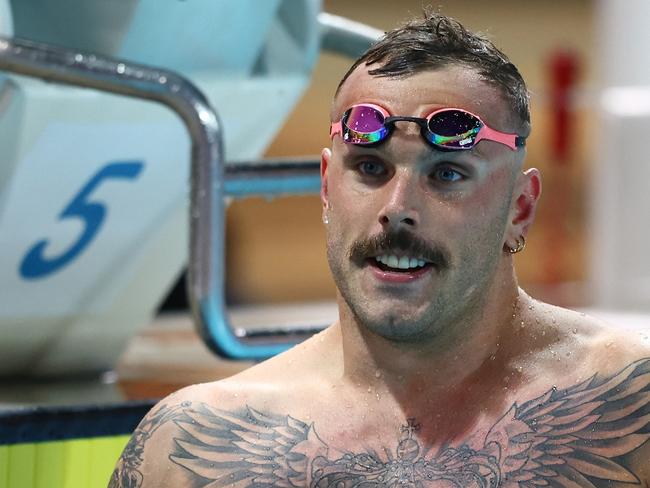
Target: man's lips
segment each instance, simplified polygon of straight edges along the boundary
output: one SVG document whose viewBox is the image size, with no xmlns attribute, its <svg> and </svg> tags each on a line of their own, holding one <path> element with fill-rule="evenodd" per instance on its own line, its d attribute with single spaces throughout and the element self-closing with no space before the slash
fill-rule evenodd
<svg viewBox="0 0 650 488">
<path fill-rule="evenodd" d="M 382 281 L 392 283 L 406 283 L 414 281 L 424 276 L 433 270 L 434 267 L 432 263 L 425 262 L 424 265 L 411 268 L 403 269 L 395 268 L 378 261 L 373 257 L 366 259 L 366 264 L 376 278 Z"/>
</svg>

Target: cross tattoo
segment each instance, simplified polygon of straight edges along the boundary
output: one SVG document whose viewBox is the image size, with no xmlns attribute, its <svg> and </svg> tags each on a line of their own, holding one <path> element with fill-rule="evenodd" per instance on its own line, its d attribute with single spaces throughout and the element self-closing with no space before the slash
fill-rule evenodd
<svg viewBox="0 0 650 488">
<path fill-rule="evenodd" d="M 408 419 L 407 420 L 407 425 L 404 425 L 400 427 L 400 431 L 402 432 L 406 432 L 408 436 L 407 438 L 411 438 L 414 432 L 417 432 L 420 428 L 420 424 L 416 423 L 415 418 L 410 418 Z"/>
</svg>

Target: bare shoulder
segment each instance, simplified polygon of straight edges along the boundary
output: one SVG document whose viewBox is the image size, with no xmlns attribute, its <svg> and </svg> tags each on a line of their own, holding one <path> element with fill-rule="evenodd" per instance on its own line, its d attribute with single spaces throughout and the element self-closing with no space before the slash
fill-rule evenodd
<svg viewBox="0 0 650 488">
<path fill-rule="evenodd" d="M 319 387 L 315 372 L 318 368 L 319 349 L 325 339 L 321 336 L 225 380 L 195 385 L 180 390 L 160 401 L 145 417 L 136 429 L 118 462 L 111 479 L 110 488 L 136 488 L 190 486 L 203 486 L 206 479 L 214 479 L 215 471 L 229 477 L 235 466 L 241 474 L 245 458 L 259 454 L 254 445 L 264 433 L 274 439 L 280 438 L 289 445 L 305 441 L 308 430 L 308 425 L 297 419 L 305 417 L 303 405 L 308 405 L 313 391 Z M 230 486 L 229 479 L 225 478 L 219 486 Z M 272 412 L 284 412 L 280 416 Z"/>
<path fill-rule="evenodd" d="M 532 324 L 530 335 L 536 344 L 535 350 L 531 357 L 538 361 L 541 367 L 555 374 L 570 373 L 570 377 L 611 374 L 638 360 L 650 359 L 650 315 L 647 323 L 626 320 L 623 314 L 619 317 L 611 314 L 606 321 L 596 315 L 567 309 L 540 302 L 533 301 L 526 321 Z"/>
<path fill-rule="evenodd" d="M 593 316 L 543 304 L 537 302 L 531 310 L 534 334 L 538 341 L 532 358 L 530 381 L 534 395 L 524 394 L 517 408 L 518 415 L 524 418 L 524 412 L 545 411 L 544 415 L 531 417 L 534 431 L 544 431 L 546 437 L 570 433 L 571 441 L 565 444 L 567 452 L 563 460 L 583 474 L 625 483 L 641 484 L 650 480 L 650 344 L 648 340 L 650 329 L 643 324 L 612 323 Z"/>
<path fill-rule="evenodd" d="M 182 428 L 182 424 L 189 418 L 188 414 L 195 405 L 206 402 L 212 403 L 215 394 L 214 388 L 203 385 L 196 385 L 181 390 L 161 400 L 145 416 L 132 434 L 117 463 L 109 483 L 109 488 L 129 488 L 186 486 L 182 474 L 169 470 L 169 463 L 174 450 L 175 440 Z"/>
</svg>

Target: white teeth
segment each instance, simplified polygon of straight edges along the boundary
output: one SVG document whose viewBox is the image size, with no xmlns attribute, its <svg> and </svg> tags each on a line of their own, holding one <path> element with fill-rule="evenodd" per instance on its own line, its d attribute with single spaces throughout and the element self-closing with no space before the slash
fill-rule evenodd
<svg viewBox="0 0 650 488">
<path fill-rule="evenodd" d="M 420 259 L 404 256 L 398 258 L 396 255 L 381 255 L 375 257 L 375 260 L 389 267 L 399 269 L 405 269 L 416 268 L 424 266 L 426 263 L 425 261 Z"/>
</svg>

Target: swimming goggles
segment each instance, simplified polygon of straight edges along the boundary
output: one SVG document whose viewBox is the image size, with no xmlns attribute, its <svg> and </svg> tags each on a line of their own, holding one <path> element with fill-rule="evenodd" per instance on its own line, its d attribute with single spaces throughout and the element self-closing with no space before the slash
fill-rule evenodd
<svg viewBox="0 0 650 488">
<path fill-rule="evenodd" d="M 460 108 L 443 108 L 434 111 L 424 118 L 405 116 L 391 116 L 383 107 L 370 103 L 361 103 L 353 106 L 346 111 L 339 122 L 332 123 L 330 129 L 330 137 L 340 133 L 344 142 L 362 146 L 377 144 L 385 140 L 390 134 L 394 127 L 394 123 L 398 121 L 409 121 L 420 125 L 422 137 L 429 143 L 438 148 L 453 150 L 467 150 L 471 149 L 482 140 L 491 140 L 505 145 L 514 150 L 525 145 L 525 137 L 498 131 L 489 127 L 476 115 Z"/>
</svg>

